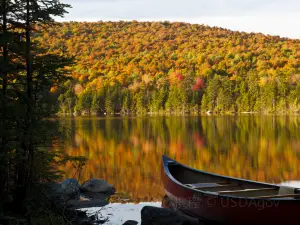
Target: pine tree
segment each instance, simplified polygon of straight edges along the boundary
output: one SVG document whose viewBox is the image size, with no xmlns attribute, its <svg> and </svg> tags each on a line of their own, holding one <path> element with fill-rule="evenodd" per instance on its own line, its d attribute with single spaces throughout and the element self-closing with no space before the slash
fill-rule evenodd
<svg viewBox="0 0 300 225">
<path fill-rule="evenodd" d="M 55 107 L 48 101 L 50 89 L 57 82 L 61 82 L 64 72 L 60 69 L 69 63 L 69 60 L 65 60 L 53 55 L 47 55 L 45 51 L 32 41 L 33 31 L 37 32 L 37 26 L 42 26 L 54 22 L 53 16 L 62 16 L 65 12 L 64 8 L 69 6 L 65 4 L 62 4 L 55 0 L 44 1 L 26 0 L 21 0 L 11 1 L 1 1 L 1 46 L 3 43 L 3 56 L 1 60 L 1 121 L 7 121 L 10 126 L 4 126 L 6 130 L 5 132 L 10 138 L 7 143 L 1 127 L 1 145 L 5 145 L 6 149 L 4 153 L 10 155 L 10 167 L 5 169 L 10 170 L 9 176 L 5 177 L 4 184 L 8 187 L 5 189 L 14 195 L 15 210 L 30 217 L 28 207 L 24 204 L 28 194 L 30 194 L 32 183 L 57 177 L 57 172 L 53 171 L 54 156 L 55 154 L 45 151 L 46 146 L 52 143 L 54 135 L 50 127 L 51 121 L 44 119 L 51 116 Z M 4 190 L 0 185 L 1 190 L 0 195 Z M 9 107 L 6 101 L 9 99 Z M 3 174 L 1 169 L 1 180 Z"/>
<path fill-rule="evenodd" d="M 218 101 L 218 95 L 220 87 L 220 80 L 219 82 L 220 76 L 216 75 L 215 75 L 212 80 L 211 79 L 206 90 L 207 100 L 207 107 L 209 111 L 214 111 L 216 108 L 218 104 L 217 99 Z"/>
</svg>

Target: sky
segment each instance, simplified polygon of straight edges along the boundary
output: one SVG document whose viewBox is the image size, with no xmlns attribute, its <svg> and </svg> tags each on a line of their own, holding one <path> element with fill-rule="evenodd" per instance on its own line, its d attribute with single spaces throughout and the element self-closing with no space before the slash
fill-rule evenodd
<svg viewBox="0 0 300 225">
<path fill-rule="evenodd" d="M 58 21 L 117 21 L 121 20 L 125 21 L 129 20 L 146 21 L 178 21 L 202 24 L 212 26 L 216 26 L 233 30 L 249 32 L 260 32 L 265 34 L 276 35 L 292 38 L 300 38 L 300 0 L 62 0 L 60 1 L 71 5 L 73 9 L 68 9 L 69 14 L 64 15 L 66 16 Z"/>
</svg>

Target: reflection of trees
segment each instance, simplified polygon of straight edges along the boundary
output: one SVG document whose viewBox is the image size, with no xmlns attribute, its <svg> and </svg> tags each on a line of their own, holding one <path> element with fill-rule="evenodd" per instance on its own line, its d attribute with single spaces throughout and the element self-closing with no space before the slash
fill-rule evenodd
<svg viewBox="0 0 300 225">
<path fill-rule="evenodd" d="M 161 155 L 165 154 L 183 163 L 193 167 L 221 174 L 249 179 L 271 182 L 279 182 L 285 180 L 300 179 L 300 170 L 297 166 L 300 162 L 300 136 L 299 132 L 300 122 L 300 117 L 246 116 L 235 117 L 231 116 L 224 116 L 220 117 L 169 117 L 127 118 L 94 118 L 63 119 L 61 122 L 74 131 L 66 141 L 67 145 L 66 152 L 72 156 L 85 155 L 89 160 L 85 169 L 82 173 L 81 179 L 85 180 L 91 177 L 103 178 L 114 184 L 118 191 L 126 193 L 136 201 L 142 201 L 161 200 L 163 193 L 160 178 Z M 68 175 L 72 174 L 72 168 L 69 164 L 66 169 Z"/>
</svg>

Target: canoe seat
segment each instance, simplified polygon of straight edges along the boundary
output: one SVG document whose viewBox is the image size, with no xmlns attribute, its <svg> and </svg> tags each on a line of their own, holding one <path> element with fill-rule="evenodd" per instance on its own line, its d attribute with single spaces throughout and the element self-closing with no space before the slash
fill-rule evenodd
<svg viewBox="0 0 300 225">
<path fill-rule="evenodd" d="M 289 187 L 281 186 L 278 193 L 280 195 L 286 195 L 295 194 L 295 189 L 297 188 Z"/>
<path fill-rule="evenodd" d="M 212 188 L 225 187 L 238 186 L 237 184 L 221 183 L 197 183 L 193 184 L 185 184 L 185 186 L 195 189 L 203 189 Z"/>
<path fill-rule="evenodd" d="M 185 184 L 186 186 L 196 189 L 201 188 L 216 187 L 220 186 L 220 184 L 216 183 L 196 183 L 194 184 Z"/>
</svg>

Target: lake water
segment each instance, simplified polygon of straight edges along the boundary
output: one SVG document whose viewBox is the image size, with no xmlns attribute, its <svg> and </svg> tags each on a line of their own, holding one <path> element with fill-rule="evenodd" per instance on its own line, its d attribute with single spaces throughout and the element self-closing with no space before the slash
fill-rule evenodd
<svg viewBox="0 0 300 225">
<path fill-rule="evenodd" d="M 161 157 L 163 153 L 180 162 L 195 168 L 219 174 L 272 183 L 283 183 L 290 186 L 300 187 L 300 117 L 294 116 L 215 116 L 187 117 L 146 117 L 124 118 L 92 118 L 88 117 L 60 119 L 60 123 L 68 135 L 64 139 L 66 153 L 73 156 L 85 156 L 88 160 L 87 164 L 79 175 L 70 163 L 61 170 L 66 171 L 66 177 L 74 176 L 82 182 L 91 178 L 102 178 L 114 185 L 120 194 L 112 199 L 113 203 L 103 208 L 93 208 L 88 210 L 91 214 L 99 211 L 98 215 L 102 218 L 109 218 L 108 224 L 122 224 L 126 219 L 140 220 L 140 210 L 145 205 L 159 206 L 164 194 L 160 177 L 161 169 Z M 132 203 L 141 203 L 137 205 Z"/>
<path fill-rule="evenodd" d="M 272 183 L 277 183 L 300 180 L 300 117 L 294 116 L 215 116 L 187 117 L 145 117 L 123 118 L 92 118 L 88 117 L 76 118 L 64 118 L 59 120 L 69 134 L 64 141 L 66 145 L 65 151 L 71 156 L 86 156 L 88 161 L 79 177 L 81 181 L 96 177 L 104 179 L 115 186 L 118 192 L 122 193 L 124 198 L 131 202 L 154 202 L 161 201 L 164 193 L 160 178 L 161 166 L 162 153 L 180 162 L 195 168 L 219 174 Z M 64 168 L 67 177 L 71 177 L 76 173 L 71 164 Z"/>
</svg>

